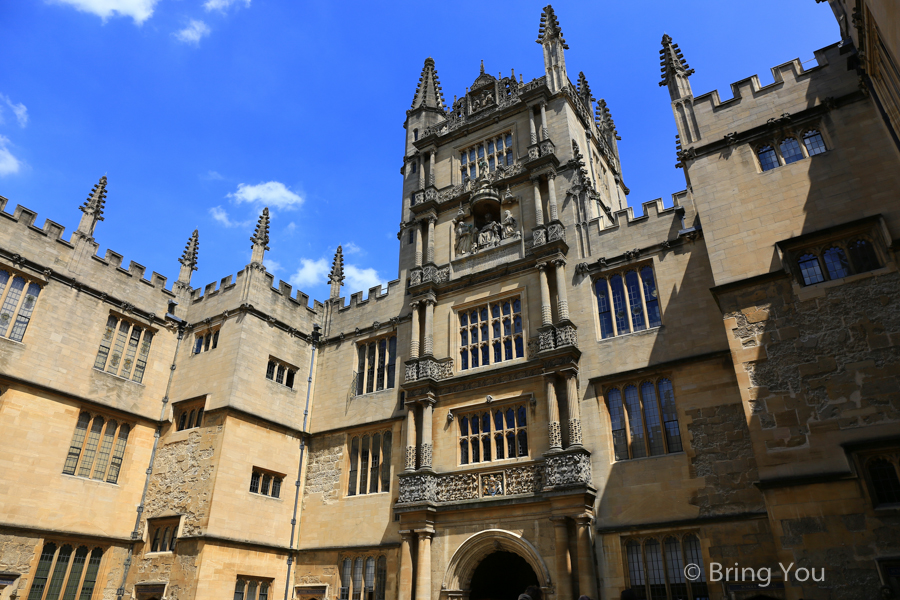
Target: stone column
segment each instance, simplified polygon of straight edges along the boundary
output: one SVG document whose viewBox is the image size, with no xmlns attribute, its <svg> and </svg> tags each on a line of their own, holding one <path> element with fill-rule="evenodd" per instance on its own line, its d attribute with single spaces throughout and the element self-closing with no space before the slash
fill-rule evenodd
<svg viewBox="0 0 900 600">
<path fill-rule="evenodd" d="M 547 174 L 549 193 L 549 203 L 550 221 L 558 221 L 558 215 L 557 200 L 555 182 L 556 173 L 552 171 Z"/>
<path fill-rule="evenodd" d="M 577 545 L 579 581 L 579 594 L 588 596 L 592 598 L 596 598 L 596 592 L 594 570 L 594 564 L 590 536 L 590 528 L 592 520 L 591 516 L 584 516 L 575 518 L 577 530 Z"/>
<path fill-rule="evenodd" d="M 416 575 L 416 587 L 415 596 L 416 600 L 431 600 L 431 539 L 434 534 L 434 530 L 416 530 L 418 537 L 418 551 Z"/>
<path fill-rule="evenodd" d="M 433 401 L 423 400 L 422 423 L 423 427 L 422 434 L 422 443 L 419 463 L 419 468 L 424 469 L 431 469 L 432 465 L 432 452 L 433 448 L 432 435 Z"/>
<path fill-rule="evenodd" d="M 534 118 L 534 112 L 532 107 L 529 107 L 528 114 L 529 114 L 530 134 L 530 144 L 537 144 L 537 136 Z"/>
<path fill-rule="evenodd" d="M 419 301 L 415 301 L 410 304 L 412 310 L 411 314 L 412 320 L 411 327 L 410 358 L 418 358 L 419 356 L 420 333 L 419 310 Z"/>
<path fill-rule="evenodd" d="M 427 262 L 433 264 L 435 259 L 435 228 L 436 218 L 432 217 L 428 219 L 428 231 L 427 254 Z"/>
<path fill-rule="evenodd" d="M 541 195 L 540 190 L 540 175 L 532 177 L 534 194 L 534 198 L 536 221 L 536 226 L 541 226 L 544 224 L 544 220 Z"/>
<path fill-rule="evenodd" d="M 424 348 L 424 354 L 428 356 L 433 355 L 433 324 L 435 300 L 429 298 L 425 300 L 425 325 Z"/>
<path fill-rule="evenodd" d="M 545 375 L 545 382 L 546 396 L 548 408 L 548 433 L 550 450 L 562 450 L 559 410 L 555 387 L 556 374 L 550 373 Z"/>
<path fill-rule="evenodd" d="M 549 130 L 547 126 L 546 107 L 546 103 L 542 102 L 540 105 L 541 117 L 541 126 L 542 140 L 549 140 Z"/>
<path fill-rule="evenodd" d="M 557 595 L 557 600 L 574 600 L 572 589 L 570 555 L 569 555 L 567 526 L 565 517 L 550 517 L 554 525 L 556 553 L 555 551 L 556 565 Z"/>
<path fill-rule="evenodd" d="M 555 260 L 554 264 L 556 268 L 556 277 L 558 308 L 558 320 L 569 320 L 569 314 L 566 289 L 565 260 L 560 258 Z"/>
<path fill-rule="evenodd" d="M 537 264 L 539 272 L 540 284 L 541 306 L 542 326 L 548 326 L 552 324 L 552 311 L 549 288 L 546 270 L 548 263 L 542 262 Z"/>
<path fill-rule="evenodd" d="M 414 225 L 415 239 L 415 267 L 421 267 L 422 265 L 423 252 L 422 251 L 422 243 L 421 222 L 416 221 Z"/>
<path fill-rule="evenodd" d="M 432 151 L 429 156 L 429 185 L 435 185 L 435 153 L 436 152 Z"/>
<path fill-rule="evenodd" d="M 401 539 L 400 574 L 398 585 L 398 600 L 412 600 L 413 572 L 411 543 L 414 535 L 412 531 L 400 531 Z"/>
<path fill-rule="evenodd" d="M 416 470 L 416 424 L 415 413 L 416 409 L 414 404 L 407 405 L 406 432 L 406 444 L 405 471 L 410 472 Z"/>
<path fill-rule="evenodd" d="M 569 446 L 582 446 L 582 434 L 580 422 L 580 406 L 577 389 L 577 374 L 574 370 L 566 372 L 566 394 L 568 413 L 569 417 L 568 424 Z"/>
<path fill-rule="evenodd" d="M 424 172 L 424 165 L 420 155 L 416 157 L 417 162 L 418 176 L 418 189 L 420 190 L 424 189 L 425 185 Z"/>
</svg>

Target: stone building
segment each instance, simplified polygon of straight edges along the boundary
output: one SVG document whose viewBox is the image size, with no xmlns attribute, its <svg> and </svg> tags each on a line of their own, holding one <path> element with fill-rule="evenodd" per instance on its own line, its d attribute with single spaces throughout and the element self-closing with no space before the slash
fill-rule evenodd
<svg viewBox="0 0 900 600">
<path fill-rule="evenodd" d="M 0 460 L 5 483 L 0 508 L 0 597 L 33 600 L 150 599 L 319 600 L 506 600 L 533 584 L 548 600 L 615 598 L 629 586 L 642 598 L 874 598 L 900 595 L 900 276 L 897 269 L 900 242 L 897 11 L 890 3 L 831 0 L 844 39 L 815 53 L 817 64 L 806 70 L 797 59 L 772 68 L 774 83 L 762 87 L 755 76 L 732 84 L 732 99 L 692 94 L 689 65 L 669 35 L 662 38 L 660 83 L 669 93 L 687 187 L 667 201 L 646 201 L 639 216 L 629 209 L 616 128 L 606 101 L 595 99 L 584 73 L 569 75 L 560 23 L 549 5 L 541 16 L 539 38 L 546 74 L 532 81 L 482 72 L 451 105 L 443 97 L 434 61 L 427 58 L 406 118 L 398 277 L 387 286 L 342 297 L 343 257 L 339 247 L 330 276 L 330 299 L 315 302 L 265 271 L 262 261 L 270 243 L 267 209 L 254 229 L 250 262 L 235 275 L 196 289 L 191 281 L 199 256 L 199 232 L 189 237 L 174 284 L 113 252 L 97 253 L 108 183 L 103 177 L 84 203 L 79 228 L 66 240 L 62 226 L 20 206 L 0 211 Z M 719 579 L 715 566 L 754 569 Z"/>
</svg>

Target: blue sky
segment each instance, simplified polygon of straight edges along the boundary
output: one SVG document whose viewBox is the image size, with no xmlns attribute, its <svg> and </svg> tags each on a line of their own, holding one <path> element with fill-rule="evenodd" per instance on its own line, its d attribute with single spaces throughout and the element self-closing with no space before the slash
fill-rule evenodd
<svg viewBox="0 0 900 600">
<path fill-rule="evenodd" d="M 404 121 L 425 57 L 433 56 L 448 102 L 475 79 L 482 59 L 488 72 L 523 74 L 526 81 L 543 75 L 541 48 L 535 41 L 543 2 L 311 2 L 277 0 L 32 0 L 0 2 L 0 28 L 6 57 L 0 75 L 0 195 L 8 197 L 7 213 L 18 203 L 38 212 L 38 227 L 48 218 L 67 226 L 67 237 L 78 224 L 81 204 L 102 174 L 109 178 L 106 218 L 95 231 L 103 255 L 107 247 L 175 281 L 181 251 L 194 228 L 200 230 L 200 264 L 192 282 L 197 288 L 241 269 L 250 260 L 250 238 L 259 210 L 267 204 L 273 214 L 268 269 L 319 300 L 328 297 L 326 276 L 335 247 L 343 243 L 348 273 L 345 295 L 396 277 Z M 660 37 L 671 34 L 696 72 L 691 79 L 695 95 L 718 88 L 723 99 L 730 97 L 729 83 L 757 73 L 764 84 L 771 81 L 770 67 L 797 57 L 811 61 L 814 49 L 839 41 L 838 28 L 828 6 L 811 0 L 566 2 L 553 3 L 567 42 L 566 63 L 572 82 L 583 69 L 596 98 L 606 98 L 622 140 L 619 146 L 631 206 L 684 189 L 683 173 L 675 168 L 674 125 L 666 91 L 658 86 Z"/>
</svg>

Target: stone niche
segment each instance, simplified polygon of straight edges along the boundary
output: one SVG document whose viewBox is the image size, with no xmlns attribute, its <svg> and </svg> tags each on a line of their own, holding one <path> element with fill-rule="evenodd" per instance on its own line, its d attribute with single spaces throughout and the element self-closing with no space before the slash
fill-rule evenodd
<svg viewBox="0 0 900 600">
<path fill-rule="evenodd" d="M 517 199 L 508 192 L 503 197 L 482 178 L 475 182 L 476 187 L 471 196 L 467 206 L 461 205 L 453 222 L 452 254 L 451 267 L 453 277 L 465 276 L 501 265 L 524 257 L 524 243 L 521 231 Z"/>
</svg>

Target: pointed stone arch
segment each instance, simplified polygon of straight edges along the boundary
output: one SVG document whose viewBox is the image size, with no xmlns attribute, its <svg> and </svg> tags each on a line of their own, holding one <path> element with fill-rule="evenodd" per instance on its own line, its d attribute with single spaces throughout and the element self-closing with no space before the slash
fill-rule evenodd
<svg viewBox="0 0 900 600">
<path fill-rule="evenodd" d="M 526 561 L 537 576 L 540 587 L 546 592 L 551 585 L 550 572 L 537 549 L 521 535 L 501 529 L 488 529 L 472 535 L 457 548 L 449 562 L 441 587 L 442 597 L 466 598 L 470 589 L 472 577 L 480 562 L 491 553 L 498 551 L 505 551 L 515 553 Z"/>
</svg>

